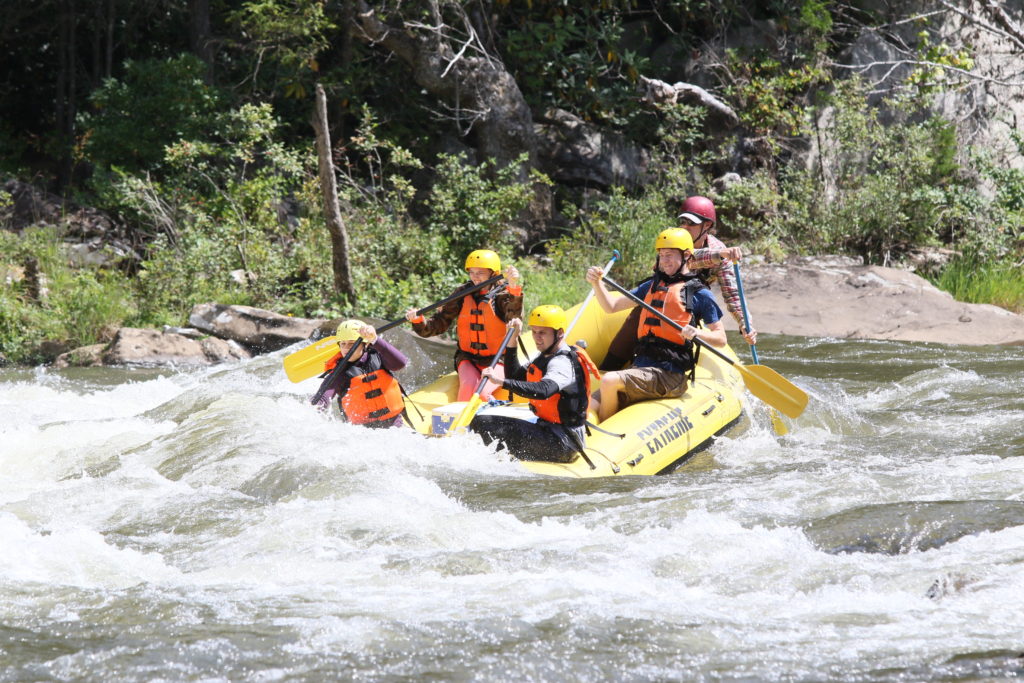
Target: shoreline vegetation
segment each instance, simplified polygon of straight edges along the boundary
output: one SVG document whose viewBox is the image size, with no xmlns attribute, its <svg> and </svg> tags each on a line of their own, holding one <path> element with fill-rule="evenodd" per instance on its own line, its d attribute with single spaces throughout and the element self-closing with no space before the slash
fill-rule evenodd
<svg viewBox="0 0 1024 683">
<path fill-rule="evenodd" d="M 492 44 L 446 53 L 450 70 L 431 81 L 417 71 L 431 56 L 391 42 L 362 14 L 363 39 L 321 2 L 265 0 L 207 20 L 220 51 L 176 43 L 189 14 L 184 3 L 123 40 L 116 56 L 77 55 L 78 80 L 53 80 L 59 101 L 39 101 L 34 76 L 4 76 L 0 118 L 0 359 L 20 364 L 50 363 L 62 352 L 107 340 L 116 328 L 181 327 L 195 304 L 246 305 L 304 318 L 396 317 L 409 306 L 423 305 L 463 280 L 462 261 L 473 248 L 492 248 L 525 274 L 527 307 L 544 302 L 568 306 L 585 296 L 584 266 L 605 261 L 613 248 L 623 252 L 617 280 L 635 283 L 650 269 L 652 238 L 671 223 L 683 197 L 702 193 L 717 202 L 721 239 L 771 263 L 822 252 L 850 255 L 867 265 L 908 266 L 957 299 L 1024 312 L 1024 137 L 1012 129 L 1001 148 L 979 144 L 938 105 L 981 79 L 982 48 L 941 42 L 955 33 L 957 17 L 916 19 L 917 32 L 903 38 L 918 59 L 881 84 L 837 66 L 863 30 L 898 24 L 837 3 L 803 0 L 783 16 L 769 2 L 702 22 L 656 1 L 628 11 L 623 3 L 584 3 L 569 17 L 553 3 L 502 4 L 489 19 Z M 337 292 L 338 244 L 328 229 L 310 114 L 317 84 L 327 92 L 337 199 L 355 297 Z M 47 67 L 45 1 L 18 17 L 26 66 Z M 384 3 L 377 18 L 414 33 L 424 28 L 413 11 Z M 453 45 L 466 5 L 445 0 L 439 42 Z M 728 45 L 728 35 L 755 24 L 767 29 L 757 48 Z M 648 79 L 685 63 L 703 87 Z M 481 101 L 451 100 L 453 83 L 479 97 Z M 67 19 L 86 31 L 97 18 L 72 12 Z M 683 53 L 679 47 L 699 42 L 713 59 Z M 95 49 L 82 41 L 59 44 L 65 50 Z M 996 97 L 990 120 L 1008 116 Z M 987 85 L 1009 98 L 1007 86 Z M 652 94 L 653 82 L 672 91 Z"/>
</svg>

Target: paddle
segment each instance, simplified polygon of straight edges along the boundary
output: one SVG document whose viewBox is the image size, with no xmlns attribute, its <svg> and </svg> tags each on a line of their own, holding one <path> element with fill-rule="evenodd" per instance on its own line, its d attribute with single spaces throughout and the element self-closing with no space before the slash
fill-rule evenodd
<svg viewBox="0 0 1024 683">
<path fill-rule="evenodd" d="M 564 338 L 568 341 L 570 332 L 581 317 L 587 306 L 594 295 L 594 291 L 592 287 L 574 317 L 564 332 Z M 608 273 L 613 267 L 616 261 L 621 257 L 620 253 L 617 249 L 613 251 L 612 257 L 608 262 L 604 268 L 604 273 Z"/>
<path fill-rule="evenodd" d="M 339 368 L 347 368 L 351 357 L 360 346 L 363 340 L 362 336 L 359 336 L 345 355 L 336 365 L 333 371 L 327 376 L 309 402 L 314 405 L 318 404 L 322 397 L 329 387 L 332 380 L 339 371 Z"/>
<path fill-rule="evenodd" d="M 285 371 L 290 381 L 296 383 L 320 374 L 324 371 L 324 364 L 337 353 L 336 345 L 339 340 L 336 336 L 330 336 L 316 342 L 285 357 L 283 362 Z M 495 283 L 503 277 L 499 274 L 477 285 L 461 290 L 439 301 L 418 310 L 416 315 L 420 315 Z M 387 323 L 376 330 L 379 334 L 408 321 L 403 317 Z"/>
<path fill-rule="evenodd" d="M 740 271 L 739 262 L 733 264 L 733 269 L 736 280 L 744 322 L 744 327 L 748 332 L 751 328 Z M 775 433 L 780 436 L 785 435 L 789 431 L 778 412 L 772 407 L 769 412 L 770 412 L 771 420 Z M 755 365 L 759 364 L 758 356 L 755 344 L 749 344 L 752 359 Z"/>
<path fill-rule="evenodd" d="M 563 337 L 567 343 L 572 343 L 569 336 L 570 332 L 581 317 L 590 301 L 594 295 L 594 291 L 592 288 L 583 301 L 573 319 L 564 331 Z M 609 272 L 612 268 L 617 260 L 622 257 L 617 249 L 613 251 L 613 255 L 604 268 L 605 273 Z M 529 363 L 532 363 L 540 354 L 539 350 L 531 359 L 520 337 L 520 347 L 527 358 L 530 358 Z"/>
<path fill-rule="evenodd" d="M 479 408 L 483 402 L 482 392 L 488 380 L 488 377 L 482 377 L 473 395 L 467 404 L 460 413 L 452 422 L 448 430 L 449 434 L 466 428 L 475 416 Z M 489 365 L 492 370 L 500 361 L 511 338 L 515 330 L 510 328 L 506 333 L 494 358 Z"/>
<path fill-rule="evenodd" d="M 733 360 L 709 344 L 695 336 L 692 341 L 729 363 L 739 372 L 747 388 L 752 394 L 789 417 L 796 418 L 803 412 L 808 401 L 807 394 L 770 368 L 760 365 L 745 366 Z M 606 277 L 602 277 L 604 282 L 636 302 L 678 331 L 682 331 L 683 327 L 618 284 Z"/>
</svg>

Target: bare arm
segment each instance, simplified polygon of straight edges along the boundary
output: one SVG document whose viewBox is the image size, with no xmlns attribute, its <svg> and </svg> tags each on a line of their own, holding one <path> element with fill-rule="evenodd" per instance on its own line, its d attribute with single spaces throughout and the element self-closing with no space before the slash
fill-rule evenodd
<svg viewBox="0 0 1024 683">
<path fill-rule="evenodd" d="M 597 300 L 602 309 L 607 313 L 613 313 L 632 308 L 637 305 L 632 300 L 626 297 L 618 297 L 612 298 L 609 292 L 601 278 L 605 275 L 604 270 L 600 267 L 594 266 L 587 269 L 586 278 L 591 285 L 594 291 Z"/>
</svg>

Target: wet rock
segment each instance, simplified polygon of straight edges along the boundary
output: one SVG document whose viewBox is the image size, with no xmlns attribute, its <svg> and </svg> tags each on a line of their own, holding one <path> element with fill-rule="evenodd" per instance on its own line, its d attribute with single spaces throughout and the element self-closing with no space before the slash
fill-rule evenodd
<svg viewBox="0 0 1024 683">
<path fill-rule="evenodd" d="M 80 347 L 59 355 L 54 361 L 53 366 L 58 369 L 62 369 L 70 367 L 94 367 L 103 365 L 103 354 L 109 344 L 103 343 L 96 344 Z"/>
<path fill-rule="evenodd" d="M 189 316 L 189 325 L 215 337 L 234 341 L 255 353 L 271 352 L 310 338 L 321 322 L 313 319 L 297 318 L 247 306 L 229 306 L 211 303 L 195 305 Z"/>
<path fill-rule="evenodd" d="M 804 526 L 804 532 L 814 545 L 825 552 L 836 554 L 860 552 L 893 555 L 936 549 L 970 535 L 1024 525 L 1024 502 L 973 500 L 969 501 L 934 501 L 891 503 L 852 508 L 809 523 Z"/>
<path fill-rule="evenodd" d="M 252 355 L 238 344 L 226 340 L 208 337 L 200 340 L 193 339 L 177 334 L 145 329 L 121 328 L 101 355 L 103 365 L 184 366 L 209 365 L 214 363 L 244 359 Z"/>
</svg>

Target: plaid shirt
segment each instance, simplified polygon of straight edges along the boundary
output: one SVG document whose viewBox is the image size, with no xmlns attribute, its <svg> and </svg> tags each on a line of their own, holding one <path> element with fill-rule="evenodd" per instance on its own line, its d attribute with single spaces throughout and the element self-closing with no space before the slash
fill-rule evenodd
<svg viewBox="0 0 1024 683">
<path fill-rule="evenodd" d="M 718 253 L 727 247 L 715 236 L 708 234 L 706 238 L 705 247 L 695 250 L 692 259 L 687 265 L 691 270 L 706 269 L 711 272 L 705 278 L 709 285 L 715 281 L 719 283 L 722 297 L 727 309 L 733 316 L 741 330 L 745 330 L 742 309 L 732 267 L 732 262 L 728 259 L 723 259 Z"/>
</svg>

